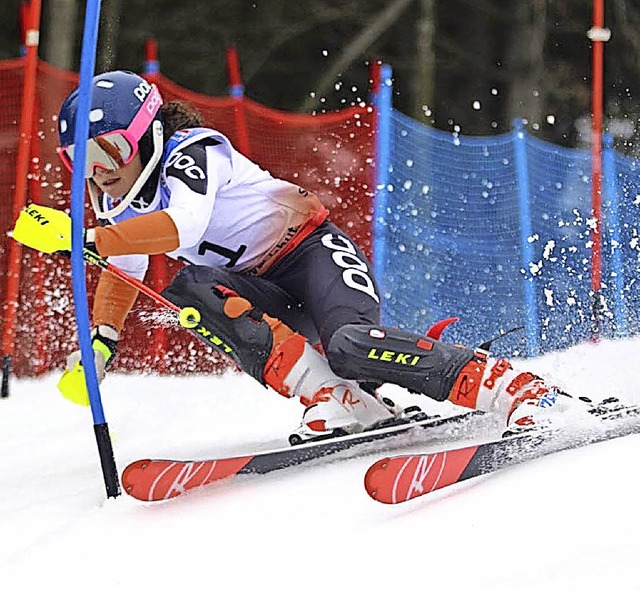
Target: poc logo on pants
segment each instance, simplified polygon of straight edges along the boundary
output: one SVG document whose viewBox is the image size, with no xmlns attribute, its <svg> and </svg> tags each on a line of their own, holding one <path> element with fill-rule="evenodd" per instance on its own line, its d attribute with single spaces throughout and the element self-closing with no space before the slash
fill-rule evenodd
<svg viewBox="0 0 640 590">
<path fill-rule="evenodd" d="M 372 279 L 368 274 L 368 265 L 358 257 L 355 247 L 351 242 L 341 235 L 326 234 L 322 237 L 321 241 L 324 246 L 334 251 L 332 254 L 332 258 L 335 264 L 343 269 L 342 276 L 344 283 L 349 287 L 365 293 L 372 297 L 377 303 L 381 303 L 375 291 L 375 287 Z"/>
</svg>

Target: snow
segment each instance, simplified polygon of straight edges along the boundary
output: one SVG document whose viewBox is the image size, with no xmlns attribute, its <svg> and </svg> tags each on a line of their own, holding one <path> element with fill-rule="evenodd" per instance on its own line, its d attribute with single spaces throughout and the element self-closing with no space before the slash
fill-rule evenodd
<svg viewBox="0 0 640 590">
<path fill-rule="evenodd" d="M 640 507 L 635 476 L 640 437 L 633 436 L 551 456 L 395 506 L 376 503 L 365 494 L 362 482 L 365 469 L 385 452 L 339 461 L 327 461 L 262 476 L 246 476 L 213 485 L 165 503 L 144 504 L 127 496 L 106 500 L 89 409 L 69 404 L 56 391 L 57 374 L 39 379 L 13 380 L 10 399 L 0 400 L 0 578 L 6 588 L 124 589 L 194 587 L 306 589 L 329 588 L 546 589 L 638 588 L 637 533 L 640 528 Z M 266 390 L 247 377 L 232 372 L 222 376 L 165 377 L 149 375 L 110 375 L 101 388 L 119 470 L 131 461 L 143 457 L 198 458 L 229 455 L 281 444 L 300 418 L 301 405 Z M 571 350 L 516 363 L 545 376 L 570 391 L 600 399 L 612 395 L 640 403 L 639 339 L 583 344 Z M 433 411 L 435 403 L 388 385 L 385 393 Z"/>
</svg>

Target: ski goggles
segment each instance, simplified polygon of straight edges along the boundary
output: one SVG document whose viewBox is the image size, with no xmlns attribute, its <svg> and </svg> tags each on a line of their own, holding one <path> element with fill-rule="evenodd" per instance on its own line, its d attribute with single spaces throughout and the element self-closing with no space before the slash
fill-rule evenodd
<svg viewBox="0 0 640 590">
<path fill-rule="evenodd" d="M 153 121 L 162 103 L 162 99 L 156 86 L 152 83 L 150 92 L 127 129 L 116 130 L 88 139 L 86 145 L 85 178 L 91 178 L 97 167 L 109 170 L 115 170 L 131 162 L 138 152 L 140 140 Z M 75 143 L 71 145 L 57 148 L 59 154 L 65 167 L 72 173 L 75 153 Z"/>
</svg>

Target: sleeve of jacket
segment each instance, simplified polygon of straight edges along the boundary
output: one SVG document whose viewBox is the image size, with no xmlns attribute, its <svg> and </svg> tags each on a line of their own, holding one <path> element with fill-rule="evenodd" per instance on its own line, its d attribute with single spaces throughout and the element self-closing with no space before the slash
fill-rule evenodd
<svg viewBox="0 0 640 590">
<path fill-rule="evenodd" d="M 138 294 L 138 290 L 124 282 L 107 271 L 103 271 L 100 275 L 94 298 L 93 311 L 93 325 L 99 325 L 104 324 L 111 325 L 119 331 L 122 331 L 127 316 L 136 301 Z M 131 276 L 139 280 L 143 280 L 148 266 L 148 255 L 134 255 L 132 256 L 118 256 L 110 258 L 109 262 L 113 264 Z"/>
<path fill-rule="evenodd" d="M 177 228 L 171 217 L 163 211 L 158 211 L 145 214 L 123 221 L 111 226 L 95 228 L 95 241 L 97 252 L 102 256 L 118 256 L 136 254 L 160 254 L 173 251 L 179 247 L 179 238 Z"/>
</svg>

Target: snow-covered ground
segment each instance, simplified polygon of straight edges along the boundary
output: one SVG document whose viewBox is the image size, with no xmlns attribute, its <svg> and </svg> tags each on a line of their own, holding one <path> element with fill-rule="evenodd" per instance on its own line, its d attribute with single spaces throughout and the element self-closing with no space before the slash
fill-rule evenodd
<svg viewBox="0 0 640 590">
<path fill-rule="evenodd" d="M 67 403 L 56 391 L 57 374 L 42 379 L 11 381 L 12 397 L 0 401 L 0 577 L 3 587 L 14 589 L 49 588 L 82 589 L 275 588 L 279 590 L 316 588 L 546 589 L 640 589 L 639 543 L 640 519 L 637 478 L 640 437 L 633 436 L 555 455 L 397 506 L 377 504 L 366 495 L 362 482 L 367 467 L 380 455 L 328 462 L 220 483 L 165 503 L 145 504 L 126 496 L 106 501 L 89 410 Z M 247 377 L 233 373 L 220 377 L 176 377 L 109 375 L 101 390 L 119 469 L 134 459 L 149 457 L 198 458 L 247 452 L 266 442 L 280 446 L 300 417 L 301 405 L 264 389 Z M 582 345 L 566 352 L 518 363 L 550 378 L 567 390 L 600 399 L 612 395 L 640 403 L 640 339 Z M 387 385 L 386 393 L 432 410 L 435 404 Z"/>
</svg>

